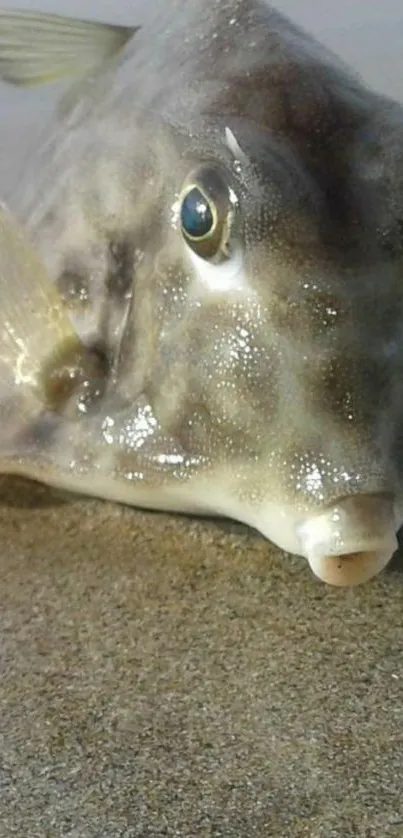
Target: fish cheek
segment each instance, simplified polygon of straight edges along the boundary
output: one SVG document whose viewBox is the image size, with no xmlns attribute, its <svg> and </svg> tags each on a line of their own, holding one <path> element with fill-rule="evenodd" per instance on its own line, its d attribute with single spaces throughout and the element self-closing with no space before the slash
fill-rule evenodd
<svg viewBox="0 0 403 838">
<path fill-rule="evenodd" d="M 165 373 L 158 376 L 162 388 L 152 398 L 163 427 L 178 439 L 185 450 L 208 457 L 216 462 L 225 462 L 236 459 L 253 460 L 258 457 L 270 426 L 277 387 L 276 380 L 277 364 L 273 362 L 273 356 L 267 338 L 267 324 L 258 320 L 259 314 L 239 304 L 223 301 L 219 304 L 204 305 L 184 331 L 184 344 L 181 359 L 172 350 L 172 360 Z"/>
</svg>

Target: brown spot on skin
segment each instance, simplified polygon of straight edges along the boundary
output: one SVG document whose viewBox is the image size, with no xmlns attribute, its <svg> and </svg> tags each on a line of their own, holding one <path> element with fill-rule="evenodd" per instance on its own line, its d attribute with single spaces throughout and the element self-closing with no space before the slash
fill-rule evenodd
<svg viewBox="0 0 403 838">
<path fill-rule="evenodd" d="M 131 290 L 133 280 L 134 254 L 134 247 L 132 241 L 126 238 L 119 240 L 115 240 L 110 243 L 109 252 L 109 268 L 106 280 L 106 286 L 108 295 L 118 299 L 125 299 Z"/>
<path fill-rule="evenodd" d="M 87 347 L 77 341 L 61 348 L 48 363 L 43 373 L 43 382 L 46 408 L 52 411 L 67 413 L 73 416 L 78 416 L 88 413 L 104 394 L 108 378 L 109 364 L 105 353 L 99 346 Z"/>
</svg>

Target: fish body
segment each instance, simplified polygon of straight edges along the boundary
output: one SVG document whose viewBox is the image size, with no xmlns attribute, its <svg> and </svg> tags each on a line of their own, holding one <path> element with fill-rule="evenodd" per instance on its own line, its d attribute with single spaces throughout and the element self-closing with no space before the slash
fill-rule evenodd
<svg viewBox="0 0 403 838">
<path fill-rule="evenodd" d="M 373 92 L 337 58 L 262 0 L 175 0 L 143 28 L 124 29 L 82 62 L 84 77 L 65 98 L 53 131 L 30 164 L 12 204 L 40 264 L 16 262 L 27 299 L 18 323 L 6 281 L 13 256 L 10 247 L 0 254 L 4 326 L 0 344 L 4 396 L 0 409 L 8 418 L 0 435 L 0 468 L 58 486 L 137 506 L 236 518 L 254 527 L 285 550 L 305 556 L 316 574 L 329 583 L 350 585 L 366 580 L 385 566 L 396 548 L 396 533 L 403 522 L 402 416 L 403 412 L 403 110 L 399 104 Z M 70 50 L 50 37 L 26 57 L 20 17 L 0 12 L 0 76 L 14 84 L 44 81 L 46 60 L 50 61 L 49 79 L 64 75 L 74 54 L 86 55 L 76 22 Z M 52 350 L 39 337 L 27 343 L 33 317 L 46 319 L 49 308 L 30 297 L 39 273 L 58 296 Z M 29 377 L 16 376 L 22 345 L 29 364 Z M 99 32 L 85 29 L 92 44 L 100 44 Z"/>
</svg>

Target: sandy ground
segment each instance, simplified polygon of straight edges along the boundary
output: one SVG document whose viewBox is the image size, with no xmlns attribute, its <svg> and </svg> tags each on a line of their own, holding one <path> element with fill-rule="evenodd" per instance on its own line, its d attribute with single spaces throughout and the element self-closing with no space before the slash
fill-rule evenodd
<svg viewBox="0 0 403 838">
<path fill-rule="evenodd" d="M 224 530 L 213 523 L 144 513 L 79 499 L 66 501 L 33 484 L 0 480 L 0 838 L 252 838 L 403 838 L 403 707 L 403 562 L 396 561 L 380 578 L 356 590 L 333 590 L 314 580 L 304 562 L 284 555 L 253 534 L 238 528 Z M 401 1 L 378 4 L 284 0 L 283 5 L 354 61 L 374 85 L 395 92 L 402 88 L 401 55 L 403 32 Z M 16 159 L 42 116 L 26 107 L 27 98 L 2 90 L 0 101 L 2 112 L 0 182 L 9 185 L 18 170 Z M 112 5 L 111 0 L 96 5 L 98 16 L 106 16 Z M 119 4 L 122 21 L 135 1 Z M 59 8 L 58 2 L 27 3 L 23 5 Z M 77 3 L 83 13 L 94 7 L 94 0 Z"/>
<path fill-rule="evenodd" d="M 403 684 L 402 629 L 403 579 L 399 561 L 375 581 L 355 590 L 332 590 L 315 581 L 304 562 L 281 554 L 250 531 L 223 531 L 216 523 L 149 514 L 80 499 L 66 501 L 30 484 L 6 480 L 0 487 L 1 575 L 0 598 L 0 838 L 163 838 L 249 838 L 254 835 L 278 838 L 381 838 L 403 836 Z"/>
</svg>

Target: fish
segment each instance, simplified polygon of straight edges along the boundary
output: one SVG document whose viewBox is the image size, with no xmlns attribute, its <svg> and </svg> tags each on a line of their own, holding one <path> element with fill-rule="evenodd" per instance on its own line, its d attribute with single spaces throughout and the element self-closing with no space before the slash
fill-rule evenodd
<svg viewBox="0 0 403 838">
<path fill-rule="evenodd" d="M 369 88 L 341 59 L 264 0 L 156 0 L 149 20 L 120 28 L 56 15 L 0 9 L 0 80 L 17 86 L 30 87 L 72 79 L 53 118 L 0 217 L 0 470 L 70 491 L 140 508 L 235 519 L 255 529 L 283 551 L 306 559 L 315 577 L 330 585 L 350 587 L 373 578 L 386 567 L 397 548 L 397 534 L 403 523 L 403 110 L 401 104 Z"/>
</svg>

